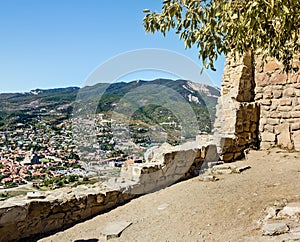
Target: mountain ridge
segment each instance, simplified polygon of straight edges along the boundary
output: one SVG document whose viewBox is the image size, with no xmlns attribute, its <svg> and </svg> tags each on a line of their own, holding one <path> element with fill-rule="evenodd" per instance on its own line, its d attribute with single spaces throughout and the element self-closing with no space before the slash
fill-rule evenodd
<svg viewBox="0 0 300 242">
<path fill-rule="evenodd" d="M 186 80 L 175 80 L 159 78 L 151 81 L 137 80 L 129 82 L 105 83 L 100 83 L 90 86 L 86 86 L 81 88 L 77 87 L 56 88 L 48 89 L 42 89 L 38 88 L 24 93 L 0 93 L 0 129 L 4 130 L 8 128 L 14 128 L 15 124 L 22 123 L 32 122 L 46 116 L 50 119 L 54 119 L 58 118 L 63 120 L 71 117 L 74 105 L 82 97 L 89 101 L 92 97 L 97 103 L 97 112 L 105 112 L 112 109 L 114 104 L 128 93 L 139 87 L 148 87 L 152 85 L 164 86 L 173 90 L 183 96 L 185 100 L 199 108 L 205 106 L 210 109 L 208 112 L 213 114 L 217 98 L 220 94 L 220 89 L 208 85 L 196 83 Z"/>
</svg>

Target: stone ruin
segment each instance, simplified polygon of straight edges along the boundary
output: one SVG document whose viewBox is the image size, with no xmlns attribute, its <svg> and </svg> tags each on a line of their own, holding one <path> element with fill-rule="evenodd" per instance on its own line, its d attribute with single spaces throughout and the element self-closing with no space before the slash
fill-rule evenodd
<svg viewBox="0 0 300 242">
<path fill-rule="evenodd" d="M 215 136 L 219 137 L 220 143 L 219 142 L 221 159 L 225 162 L 229 162 L 237 159 L 243 157 L 244 152 L 247 148 L 262 149 L 268 149 L 272 147 L 278 147 L 292 151 L 300 151 L 300 61 L 298 55 L 294 60 L 295 71 L 288 74 L 283 72 L 283 65 L 272 59 L 268 60 L 262 69 L 261 64 L 261 56 L 254 56 L 250 53 L 246 53 L 243 57 L 236 60 L 232 56 L 228 56 L 226 61 L 225 66 L 222 84 L 222 91 L 221 96 L 218 101 L 215 126 Z"/>
<path fill-rule="evenodd" d="M 130 164 L 123 167 L 120 176 L 109 181 L 105 184 L 97 184 L 86 186 L 80 186 L 76 188 L 64 188 L 45 193 L 43 198 L 16 197 L 0 203 L 0 241 L 11 241 L 29 237 L 55 230 L 85 219 L 122 204 L 139 195 L 158 190 L 181 180 L 197 175 L 206 168 L 218 163 L 219 157 L 222 162 L 230 162 L 243 157 L 246 150 L 250 148 L 257 149 L 266 149 L 277 146 L 292 151 L 300 151 L 300 72 L 288 74 L 282 73 L 282 65 L 273 60 L 269 61 L 262 70 L 260 66 L 260 57 L 247 54 L 236 60 L 228 55 L 225 65 L 222 86 L 222 94 L 218 102 L 213 136 L 200 137 L 194 142 L 174 147 L 165 146 L 150 150 L 146 155 L 147 163 L 139 164 Z M 300 61 L 295 59 L 295 64 L 300 69 Z"/>
</svg>

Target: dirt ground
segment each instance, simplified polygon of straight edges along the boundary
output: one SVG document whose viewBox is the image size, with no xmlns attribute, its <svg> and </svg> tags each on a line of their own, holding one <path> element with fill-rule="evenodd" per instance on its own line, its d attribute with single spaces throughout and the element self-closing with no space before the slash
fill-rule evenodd
<svg viewBox="0 0 300 242">
<path fill-rule="evenodd" d="M 39 240 L 44 241 L 107 241 L 100 233 L 109 222 L 120 221 L 127 221 L 132 222 L 131 226 L 124 230 L 120 237 L 109 241 L 123 241 L 127 242 L 139 241 L 156 242 L 191 241 L 267 241 L 267 237 L 262 237 L 259 222 L 264 216 L 264 209 L 273 204 L 275 200 L 287 199 L 289 202 L 300 201 L 300 153 L 287 153 L 276 149 L 269 151 L 250 151 L 246 159 L 233 163 L 238 166 L 248 165 L 252 167 L 239 174 L 217 175 L 220 180 L 213 182 L 201 182 L 198 177 L 179 183 L 155 193 L 145 195 L 134 200 L 109 212 L 105 213 L 65 230 Z"/>
</svg>

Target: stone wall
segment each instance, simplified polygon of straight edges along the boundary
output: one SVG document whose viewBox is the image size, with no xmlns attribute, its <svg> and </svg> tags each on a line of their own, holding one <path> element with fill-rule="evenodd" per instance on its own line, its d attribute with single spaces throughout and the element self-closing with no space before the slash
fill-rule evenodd
<svg viewBox="0 0 300 242">
<path fill-rule="evenodd" d="M 80 186 L 76 188 L 64 188 L 45 193 L 45 198 L 29 199 L 23 196 L 16 197 L 1 202 L 0 207 L 0 241 L 15 241 L 20 239 L 34 236 L 58 229 L 87 218 L 123 203 L 133 198 L 135 196 L 131 194 L 122 193 L 119 191 L 110 190 L 98 184 L 91 186 Z"/>
<path fill-rule="evenodd" d="M 261 146 L 262 149 L 266 149 L 275 146 L 290 150 L 296 150 L 300 151 L 300 71 L 288 74 L 282 72 L 283 66 L 275 60 L 269 60 L 262 69 L 260 66 L 260 60 L 258 56 L 257 61 L 257 65 L 255 69 L 255 75 L 256 85 L 255 92 L 256 94 L 255 99 L 261 108 L 259 130 L 260 134 Z M 300 68 L 300 63 L 299 58 L 295 58 L 294 66 Z"/>
<path fill-rule="evenodd" d="M 235 59 L 229 55 L 226 60 L 222 84 L 222 95 L 218 100 L 216 116 L 217 117 L 214 126 L 214 135 L 219 138 L 219 149 L 222 161 L 229 162 L 237 159 L 243 157 L 243 152 L 247 147 L 258 148 L 258 138 L 259 116 L 260 111 L 259 106 L 255 101 L 255 95 L 254 91 L 255 87 L 253 64 L 253 58 L 250 52 L 248 53 L 240 59 Z"/>
<path fill-rule="evenodd" d="M 100 213 L 126 202 L 139 195 L 155 191 L 170 185 L 181 179 L 185 179 L 199 174 L 199 171 L 210 161 L 214 161 L 219 160 L 216 151 L 216 146 L 206 143 L 192 142 L 182 146 L 172 147 L 162 147 L 157 149 L 154 153 L 159 155 L 160 158 L 152 156 L 147 163 L 126 165 L 122 169 L 120 177 L 113 178 L 108 181 L 109 182 L 85 186 L 79 186 L 75 188 L 64 188 L 44 193 L 43 198 L 29 199 L 25 196 L 21 196 L 9 199 L 0 203 L 0 241 L 13 241 L 34 236 L 58 229 L 62 228 Z"/>
<path fill-rule="evenodd" d="M 279 63 L 273 60 L 269 60 L 262 69 L 260 56 L 252 56 L 250 52 L 240 58 L 235 59 L 229 55 L 226 60 L 222 84 L 222 96 L 219 98 L 217 107 L 216 120 L 214 128 L 215 135 L 219 138 L 219 148 L 222 160 L 226 162 L 230 162 L 243 156 L 243 151 L 249 147 L 256 148 L 266 149 L 277 146 L 285 149 L 300 151 L 300 64 L 299 57 L 295 58 L 294 63 L 296 72 L 288 74 L 282 72 L 283 66 Z"/>
<path fill-rule="evenodd" d="M 218 161 L 217 146 L 209 143 L 201 144 L 198 142 L 188 142 L 183 145 L 177 146 L 173 146 L 166 144 L 158 148 L 150 150 L 152 154 L 148 155 L 146 163 L 136 164 L 129 164 L 122 167 L 121 173 L 119 178 L 109 180 L 107 186 L 127 193 L 136 194 L 143 194 L 159 190 L 181 180 L 193 177 L 199 174 L 201 170 L 204 170 L 209 167 L 211 163 Z"/>
</svg>

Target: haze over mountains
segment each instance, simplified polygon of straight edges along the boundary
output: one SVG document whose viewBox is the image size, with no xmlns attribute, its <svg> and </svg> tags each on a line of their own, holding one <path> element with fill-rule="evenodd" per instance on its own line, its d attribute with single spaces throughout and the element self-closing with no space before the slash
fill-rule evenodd
<svg viewBox="0 0 300 242">
<path fill-rule="evenodd" d="M 218 88 L 183 80 L 156 79 L 152 81 L 145 81 L 141 80 L 129 82 L 107 83 L 99 83 L 93 86 L 88 86 L 81 88 L 77 87 L 73 87 L 49 89 L 37 89 L 24 93 L 8 93 L 0 94 L 0 130 L 13 130 L 18 124 L 29 125 L 37 123 L 42 119 L 47 122 L 56 124 L 72 116 L 75 104 L 80 104 L 83 108 L 96 102 L 96 112 L 107 114 L 114 110 L 120 110 L 121 103 L 124 107 L 129 104 L 123 99 L 131 93 L 132 97 L 131 102 L 139 102 L 138 98 L 145 100 L 149 100 L 155 96 L 156 100 L 160 99 L 159 103 L 165 103 L 170 102 L 170 98 L 175 95 L 182 98 L 175 101 L 176 105 L 180 107 L 180 103 L 185 105 L 189 104 L 196 114 L 199 124 L 200 130 L 206 132 L 210 132 L 211 128 L 210 124 L 214 117 L 217 99 L 220 95 L 220 91 Z M 133 114 L 134 118 L 145 122 L 163 122 L 172 119 L 172 110 L 166 110 L 159 105 L 154 105 L 145 103 L 145 105 L 139 105 L 139 109 Z M 135 90 L 138 90 L 139 95 L 135 95 Z M 170 92 L 176 93 L 171 95 Z M 168 92 L 167 96 L 164 92 Z"/>
</svg>

